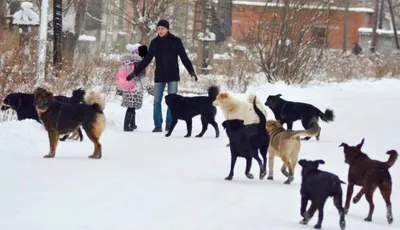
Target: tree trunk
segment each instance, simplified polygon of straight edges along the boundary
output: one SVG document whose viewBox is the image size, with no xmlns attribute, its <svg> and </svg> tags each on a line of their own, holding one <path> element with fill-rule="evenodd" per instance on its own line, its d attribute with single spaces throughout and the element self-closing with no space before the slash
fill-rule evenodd
<svg viewBox="0 0 400 230">
<path fill-rule="evenodd" d="M 347 51 L 348 45 L 348 20 L 349 22 L 348 14 L 349 4 L 349 0 L 345 0 L 345 5 L 344 18 L 343 35 L 343 44 L 342 51 L 343 53 Z"/>
<path fill-rule="evenodd" d="M 6 0 L 0 0 L 0 30 L 4 30 L 6 27 L 6 21 L 7 11 L 6 4 Z"/>
<path fill-rule="evenodd" d="M 53 13 L 53 32 L 54 36 L 53 43 L 53 65 L 55 73 L 55 76 L 58 77 L 58 75 L 62 68 L 62 17 L 62 0 L 54 0 Z"/>
<path fill-rule="evenodd" d="M 373 23 L 372 39 L 371 44 L 370 51 L 373 53 L 375 53 L 376 49 L 377 37 L 377 24 L 378 16 L 379 4 L 379 0 L 375 0 L 374 14 L 372 19 Z M 381 0 L 383 1 L 385 0 Z"/>
<path fill-rule="evenodd" d="M 75 25 L 75 32 L 74 34 L 70 33 L 68 33 L 64 35 L 63 49 L 64 62 L 65 66 L 72 66 L 74 57 L 74 53 L 76 45 L 77 45 L 78 39 L 81 33 L 82 28 L 84 24 L 84 20 L 87 6 L 87 0 L 81 0 L 74 6 L 76 10 Z"/>
</svg>

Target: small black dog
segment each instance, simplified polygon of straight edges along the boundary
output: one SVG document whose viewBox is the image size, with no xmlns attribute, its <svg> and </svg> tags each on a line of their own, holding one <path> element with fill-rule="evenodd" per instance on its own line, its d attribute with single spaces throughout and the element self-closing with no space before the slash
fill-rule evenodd
<svg viewBox="0 0 400 230">
<path fill-rule="evenodd" d="M 267 152 L 269 145 L 269 135 L 266 129 L 266 118 L 259 108 L 256 105 L 256 99 L 255 97 L 253 104 L 255 112 L 259 116 L 260 122 L 255 124 L 244 125 L 244 121 L 239 119 L 225 120 L 222 124 L 225 129 L 229 139 L 230 144 L 231 158 L 231 165 L 229 175 L 224 180 L 232 180 L 234 173 L 235 164 L 238 157 L 242 157 L 246 159 L 246 165 L 245 174 L 247 178 L 252 179 L 255 177 L 250 173 L 252 162 L 252 158 L 256 159 L 259 165 L 260 169 L 260 173 L 259 177 L 261 181 L 265 177 L 266 173 L 266 158 Z M 259 149 L 263 160 L 260 159 L 258 153 Z"/>
<path fill-rule="evenodd" d="M 318 124 L 318 118 L 320 118 L 325 122 L 329 122 L 334 120 L 334 114 L 332 109 L 326 109 L 324 113 L 314 106 L 310 104 L 298 102 L 287 101 L 281 98 L 282 94 L 268 96 L 265 105 L 269 107 L 273 112 L 276 120 L 280 121 L 282 125 L 285 123 L 287 124 L 287 129 L 292 130 L 293 124 L 292 123 L 300 119 L 305 130 L 312 128 L 315 125 L 319 127 Z M 312 137 L 306 137 L 301 140 L 308 140 Z M 316 137 L 317 140 L 319 140 L 320 132 Z M 320 130 L 321 133 L 321 127 Z"/>
<path fill-rule="evenodd" d="M 11 93 L 7 95 L 3 101 L 3 106 L 2 104 L 1 110 L 4 111 L 9 109 L 13 109 L 17 114 L 17 119 L 20 120 L 29 119 L 33 119 L 40 123 L 41 123 L 39 119 L 38 115 L 33 104 L 34 99 L 33 94 L 23 93 Z"/>
<path fill-rule="evenodd" d="M 208 96 L 185 97 L 177 94 L 170 94 L 165 97 L 165 101 L 171 111 L 172 119 L 171 127 L 170 128 L 165 136 L 168 137 L 170 136 L 177 123 L 178 119 L 186 121 L 187 127 L 187 133 L 184 137 L 190 137 L 192 132 L 192 118 L 200 114 L 201 115 L 202 129 L 200 133 L 195 137 L 202 137 L 206 131 L 209 123 L 214 127 L 216 133 L 216 137 L 219 137 L 219 130 L 218 125 L 215 120 L 217 109 L 211 104 L 215 99 L 219 93 L 219 87 L 215 86 L 208 87 Z"/>
<path fill-rule="evenodd" d="M 339 224 L 341 229 L 344 230 L 346 225 L 344 209 L 342 203 L 342 196 L 343 194 L 341 184 L 346 182 L 341 181 L 337 175 L 328 172 L 322 171 L 318 169 L 319 165 L 326 163 L 322 160 L 311 161 L 302 159 L 298 162 L 302 167 L 302 180 L 300 194 L 301 192 L 301 206 L 300 213 L 303 218 L 300 222 L 300 224 L 306 225 L 313 216 L 316 210 L 318 209 L 318 221 L 314 228 L 321 229 L 323 218 L 323 211 L 325 203 L 328 197 L 333 197 L 335 207 L 339 210 L 340 219 Z M 311 205 L 308 211 L 306 211 L 308 200 L 311 200 Z"/>
<path fill-rule="evenodd" d="M 1 110 L 6 111 L 4 110 L 13 109 L 17 114 L 17 119 L 20 120 L 29 119 L 33 119 L 40 123 L 42 123 L 40 119 L 34 106 L 34 95 L 27 93 L 9 93 L 3 101 L 3 106 L 2 104 Z M 73 91 L 72 97 L 68 97 L 60 95 L 53 97 L 59 102 L 71 104 L 78 104 L 83 102 L 85 94 L 85 90 L 80 88 Z M 83 139 L 83 135 L 80 127 L 77 131 L 81 142 Z M 69 134 L 66 134 L 59 140 L 64 141 L 69 137 Z"/>
</svg>

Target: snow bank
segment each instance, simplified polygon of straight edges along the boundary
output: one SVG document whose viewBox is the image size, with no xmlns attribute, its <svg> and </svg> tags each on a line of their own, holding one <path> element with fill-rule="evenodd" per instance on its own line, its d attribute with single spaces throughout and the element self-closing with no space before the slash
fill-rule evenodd
<svg viewBox="0 0 400 230">
<path fill-rule="evenodd" d="M 30 2 L 22 2 L 21 5 L 21 9 L 15 13 L 14 12 L 13 18 L 13 22 L 11 23 L 18 25 L 39 25 L 39 15 L 35 12 L 33 10 L 33 4 Z"/>
</svg>

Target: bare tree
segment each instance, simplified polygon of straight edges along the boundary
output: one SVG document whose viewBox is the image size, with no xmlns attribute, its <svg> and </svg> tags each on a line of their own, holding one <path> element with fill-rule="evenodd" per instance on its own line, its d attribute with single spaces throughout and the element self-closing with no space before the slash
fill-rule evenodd
<svg viewBox="0 0 400 230">
<path fill-rule="evenodd" d="M 140 42 L 143 44 L 148 44 L 151 36 L 155 33 L 156 29 L 156 23 L 161 19 L 170 19 L 172 12 L 171 8 L 176 0 L 129 0 L 127 5 L 133 7 L 133 14 L 128 12 L 132 12 L 132 10 L 128 10 L 125 6 L 120 6 L 112 0 L 108 0 L 111 6 L 110 13 L 117 16 L 122 18 L 130 24 L 136 29 L 141 32 L 141 37 Z"/>
<path fill-rule="evenodd" d="M 259 64 L 266 76 L 268 81 L 271 82 L 282 80 L 289 84 L 294 83 L 302 83 L 307 81 L 313 76 L 313 72 L 319 63 L 316 59 L 327 46 L 327 38 L 329 26 L 333 13 L 330 9 L 330 3 L 327 1 L 320 1 L 312 6 L 312 0 L 284 0 L 281 2 L 277 0 L 276 5 L 272 8 L 270 3 L 258 12 L 252 11 L 252 14 L 257 13 L 259 17 L 254 24 L 244 32 L 246 41 L 249 45 L 250 52 L 255 53 L 255 59 Z M 272 18 L 266 18 L 272 14 Z"/>
<path fill-rule="evenodd" d="M 55 73 L 57 77 L 60 70 L 61 72 L 62 64 L 62 12 L 62 0 L 54 0 L 53 5 L 53 31 L 54 36 L 53 43 L 53 65 L 55 71 L 56 69 Z"/>
</svg>

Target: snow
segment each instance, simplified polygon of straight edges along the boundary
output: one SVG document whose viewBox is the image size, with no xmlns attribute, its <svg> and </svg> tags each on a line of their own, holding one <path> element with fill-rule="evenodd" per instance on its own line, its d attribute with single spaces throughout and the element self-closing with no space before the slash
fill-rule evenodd
<svg viewBox="0 0 400 230">
<path fill-rule="evenodd" d="M 386 35 L 394 35 L 394 31 L 393 30 L 377 29 L 377 34 Z M 371 28 L 363 27 L 358 29 L 359 33 L 365 33 L 369 34 L 373 32 L 373 29 Z M 400 31 L 399 31 L 396 33 L 400 34 Z"/>
<path fill-rule="evenodd" d="M 232 60 L 232 56 L 230 55 L 228 54 L 230 53 L 224 52 L 226 53 L 219 54 L 215 54 L 213 55 L 213 59 L 218 60 Z"/>
<path fill-rule="evenodd" d="M 94 36 L 84 35 L 80 35 L 78 39 L 78 40 L 83 41 L 96 41 L 96 37 Z"/>
<path fill-rule="evenodd" d="M 143 108 L 137 111 L 138 130 L 131 133 L 123 132 L 122 127 L 125 109 L 120 106 L 120 98 L 108 101 L 105 111 L 107 127 L 101 139 L 103 150 L 103 160 L 93 160 L 86 158 L 93 152 L 93 146 L 86 136 L 83 142 L 69 141 L 59 143 L 56 157 L 52 159 L 42 158 L 49 151 L 46 131 L 35 120 L 0 122 L 0 172 L 1 190 L 0 229 L 24 230 L 29 229 L 52 230 L 112 230 L 144 229 L 149 230 L 189 229 L 198 230 L 260 230 L 271 229 L 288 230 L 311 229 L 317 220 L 317 213 L 307 226 L 300 225 L 300 167 L 296 168 L 294 182 L 290 185 L 283 185 L 285 178 L 280 174 L 281 159 L 275 158 L 275 180 L 249 180 L 244 175 L 245 160 L 238 159 L 233 182 L 222 179 L 229 173 L 230 156 L 229 149 L 225 145 L 229 142 L 220 124 L 223 120 L 222 112 L 218 110 L 217 118 L 221 131 L 221 138 L 215 139 L 214 130 L 210 127 L 203 138 L 183 138 L 186 131 L 185 123 L 180 120 L 171 137 L 165 138 L 163 133 L 151 133 L 152 124 L 153 97 L 146 97 Z M 342 142 L 357 144 L 365 137 L 364 151 L 372 158 L 386 161 L 389 157 L 384 153 L 390 149 L 400 150 L 398 138 L 400 98 L 400 80 L 384 80 L 375 82 L 355 81 L 345 83 L 317 84 L 307 87 L 287 86 L 281 83 L 251 88 L 249 92 L 256 92 L 263 102 L 269 94 L 282 93 L 284 99 L 308 102 L 323 110 L 333 108 L 337 117 L 333 123 L 321 123 L 322 132 L 320 141 L 303 142 L 299 158 L 314 159 L 324 159 L 326 163 L 320 168 L 334 173 L 347 182 L 348 165 L 344 163 L 342 148 L 337 147 Z M 398 161 L 390 170 L 393 180 L 392 204 L 395 223 L 388 225 L 386 221 L 386 209 L 380 193 L 377 189 L 374 194 L 375 210 L 372 223 L 364 222 L 369 208 L 364 198 L 357 204 L 351 204 L 349 213 L 346 217 L 347 229 L 377 230 L 400 229 L 400 166 Z M 339 229 L 339 218 L 331 197 L 326 203 L 322 228 L 328 230 Z M 197 116 L 193 121 L 193 135 L 201 130 L 200 120 Z M 253 161 L 252 173 L 258 175 L 257 164 Z M 294 129 L 302 129 L 300 122 L 295 122 Z M 267 108 L 269 119 L 273 118 L 272 112 Z M 342 185 L 345 197 L 347 185 Z M 236 94 L 239 98 L 244 99 L 246 95 Z M 355 187 L 355 194 L 361 188 Z"/>
<path fill-rule="evenodd" d="M 284 7 L 286 5 L 282 3 L 278 4 L 274 2 L 265 3 L 265 2 L 244 1 L 233 1 L 233 4 L 236 5 L 256 6 L 280 7 Z M 360 7 L 349 7 L 349 12 L 357 12 L 372 13 L 375 11 L 374 10 L 370 8 Z M 328 9 L 327 5 L 320 4 L 322 5 L 302 5 L 301 8 L 308 9 Z M 342 7 L 331 6 L 330 9 L 333 10 L 339 10 L 344 11 L 345 9 L 346 8 Z M 295 4 L 294 4 L 293 6 L 299 6 Z"/>
<path fill-rule="evenodd" d="M 21 9 L 14 13 L 13 18 L 13 24 L 22 25 L 39 25 L 39 15 L 35 12 L 33 10 L 33 4 L 30 2 L 22 2 L 21 5 Z"/>
<path fill-rule="evenodd" d="M 203 32 L 199 32 L 201 33 L 198 33 L 198 39 L 202 41 L 215 41 L 216 37 L 215 33 L 211 32 L 207 32 L 205 35 Z"/>
</svg>

